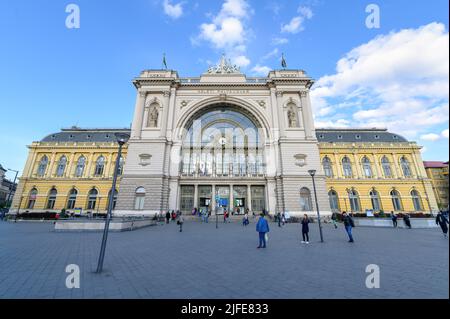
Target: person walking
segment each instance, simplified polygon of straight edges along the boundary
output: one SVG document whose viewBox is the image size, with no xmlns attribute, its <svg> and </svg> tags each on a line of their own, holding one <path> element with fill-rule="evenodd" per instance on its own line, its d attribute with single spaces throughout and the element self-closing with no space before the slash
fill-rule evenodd
<svg viewBox="0 0 450 319">
<path fill-rule="evenodd" d="M 403 218 L 405 224 L 410 230 L 412 227 L 409 214 L 405 214 Z"/>
<path fill-rule="evenodd" d="M 309 244 L 309 225 L 310 221 L 309 218 L 307 214 L 305 214 L 301 222 L 302 228 L 302 235 L 303 239 L 301 243 L 304 244 Z"/>
<path fill-rule="evenodd" d="M 256 225 L 256 231 L 258 232 L 259 236 L 259 246 L 256 248 L 266 248 L 266 234 L 270 231 L 269 229 L 269 225 L 267 221 L 264 217 L 264 214 L 262 213 Z"/>
<path fill-rule="evenodd" d="M 395 212 L 392 211 L 391 213 L 393 225 L 394 228 L 397 228 L 398 226 L 398 217 L 395 213 Z"/>
<path fill-rule="evenodd" d="M 333 212 L 331 218 L 334 228 L 336 229 L 338 228 L 337 221 L 337 213 L 335 212 Z"/>
<path fill-rule="evenodd" d="M 249 225 L 249 219 L 248 214 L 249 213 L 245 212 L 243 220 L 243 226 L 245 226 L 245 227 Z"/>
<path fill-rule="evenodd" d="M 281 216 L 282 222 L 282 226 L 285 226 L 286 222 L 286 217 L 284 211 Z"/>
<path fill-rule="evenodd" d="M 436 225 L 440 225 L 441 228 L 443 232 L 445 238 L 448 238 L 448 228 L 447 224 L 449 224 L 449 222 L 448 220 L 442 211 L 441 211 L 437 214 L 436 221 Z"/>
<path fill-rule="evenodd" d="M 349 242 L 351 243 L 355 242 L 354 241 L 352 233 L 352 228 L 355 226 L 352 217 L 350 216 L 344 211 L 342 215 L 343 215 L 343 218 L 345 229 L 349 238 Z"/>
<path fill-rule="evenodd" d="M 166 224 L 169 224 L 170 222 L 171 215 L 169 211 L 167 211 L 165 216 L 166 220 Z"/>
<path fill-rule="evenodd" d="M 184 216 L 183 218 L 181 211 L 178 215 L 178 218 L 177 223 L 179 226 L 179 232 L 182 232 L 182 229 L 184 221 Z"/>
<path fill-rule="evenodd" d="M 281 227 L 281 214 L 279 211 L 276 216 L 276 219 L 278 223 L 278 227 Z"/>
</svg>

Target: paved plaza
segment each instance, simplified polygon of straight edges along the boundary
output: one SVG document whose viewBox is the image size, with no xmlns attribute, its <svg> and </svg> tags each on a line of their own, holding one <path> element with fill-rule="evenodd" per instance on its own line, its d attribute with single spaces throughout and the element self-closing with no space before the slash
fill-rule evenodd
<svg viewBox="0 0 450 319">
<path fill-rule="evenodd" d="M 355 228 L 354 232 L 356 244 L 349 244 L 342 226 L 337 231 L 329 225 L 324 226 L 325 244 L 320 244 L 317 225 L 311 225 L 312 242 L 309 246 L 300 244 L 300 229 L 298 224 L 290 224 L 281 229 L 272 223 L 268 248 L 264 250 L 257 250 L 257 235 L 254 222 L 246 229 L 238 223 L 220 224 L 217 230 L 214 223 L 206 224 L 187 222 L 184 226 L 184 233 L 179 233 L 175 224 L 145 228 L 132 232 L 110 233 L 108 243 L 103 274 L 97 276 L 95 272 L 102 233 L 58 233 L 53 231 L 53 223 L 14 223 L 0 222 L 0 298 L 199 298 L 203 299 L 328 298 L 449 298 L 449 269 L 448 242 L 437 229 L 428 230 L 422 229 Z M 381 289 L 366 289 L 366 267 L 369 263 L 379 265 L 381 273 Z M 67 289 L 65 267 L 70 264 L 79 265 L 81 272 L 81 287 L 77 289 Z"/>
</svg>

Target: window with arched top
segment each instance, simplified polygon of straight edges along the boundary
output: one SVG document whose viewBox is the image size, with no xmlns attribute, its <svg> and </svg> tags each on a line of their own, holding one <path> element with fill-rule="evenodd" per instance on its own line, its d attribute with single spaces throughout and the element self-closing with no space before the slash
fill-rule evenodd
<svg viewBox="0 0 450 319">
<path fill-rule="evenodd" d="M 37 175 L 41 177 L 44 176 L 47 168 L 48 162 L 48 158 L 45 154 L 41 159 L 38 166 Z"/>
<path fill-rule="evenodd" d="M 82 177 L 83 175 L 86 163 L 86 158 L 84 156 L 80 156 L 77 162 L 77 163 L 75 171 L 75 176 L 78 177 Z"/>
<path fill-rule="evenodd" d="M 342 160 L 343 171 L 344 175 L 346 178 L 350 178 L 353 177 L 352 165 L 350 160 L 346 155 Z"/>
<path fill-rule="evenodd" d="M 135 196 L 135 210 L 143 210 L 145 205 L 145 201 L 146 191 L 144 187 L 140 187 L 136 189 Z"/>
<path fill-rule="evenodd" d="M 384 176 L 387 178 L 391 178 L 393 176 L 392 173 L 391 164 L 387 156 L 383 156 L 383 157 L 381 161 L 383 172 Z"/>
<path fill-rule="evenodd" d="M 56 171 L 56 176 L 59 177 L 63 177 L 66 168 L 67 162 L 67 157 L 63 155 L 59 160 L 58 163 Z"/>
<path fill-rule="evenodd" d="M 411 192 L 411 196 L 413 204 L 415 211 L 422 211 L 423 209 L 423 207 L 421 197 L 418 191 L 416 190 L 412 190 Z"/>
<path fill-rule="evenodd" d="M 349 200 L 352 213 L 353 212 L 360 212 L 361 210 L 359 195 L 357 191 L 355 190 L 350 190 L 348 196 L 349 194 Z"/>
<path fill-rule="evenodd" d="M 336 212 L 340 210 L 339 205 L 338 195 L 336 191 L 334 190 L 330 190 L 328 194 L 329 198 L 330 207 L 333 212 Z"/>
<path fill-rule="evenodd" d="M 92 209 L 92 210 L 96 208 L 97 201 L 98 195 L 98 190 L 94 188 L 90 190 L 88 194 L 88 198 L 87 209 Z"/>
<path fill-rule="evenodd" d="M 30 190 L 27 206 L 27 209 L 34 209 L 35 204 L 37 199 L 38 191 L 36 188 L 32 188 L 34 189 Z"/>
<path fill-rule="evenodd" d="M 325 175 L 325 176 L 329 178 L 333 177 L 332 164 L 330 158 L 327 156 L 323 159 L 322 163 Z"/>
<path fill-rule="evenodd" d="M 371 163 L 368 157 L 367 156 L 363 156 L 365 157 L 362 160 L 362 164 L 364 175 L 367 178 L 371 178 L 373 177 L 373 173 Z"/>
<path fill-rule="evenodd" d="M 369 193 L 372 205 L 373 210 L 376 211 L 380 211 L 381 209 L 381 204 L 379 192 L 374 189 Z"/>
<path fill-rule="evenodd" d="M 97 162 L 96 160 L 95 173 L 94 171 L 95 176 L 102 176 L 104 172 L 105 166 L 105 158 L 103 156 L 99 156 L 101 157 L 98 157 Z"/>
<path fill-rule="evenodd" d="M 124 159 L 123 156 L 121 156 L 119 162 L 119 164 L 117 172 L 119 176 L 123 174 L 124 163 Z"/>
<path fill-rule="evenodd" d="M 117 189 L 116 189 L 113 196 L 113 200 L 112 203 L 113 203 L 112 207 L 113 211 L 116 207 L 118 195 L 118 193 Z M 111 189 L 108 194 L 108 208 L 109 206 L 109 202 L 112 190 L 113 189 Z"/>
<path fill-rule="evenodd" d="M 69 209 L 73 209 L 75 208 L 78 192 L 76 189 L 72 189 L 69 193 L 66 208 Z"/>
<path fill-rule="evenodd" d="M 311 193 L 309 189 L 307 188 L 302 188 L 300 191 L 300 210 L 305 212 L 312 211 L 312 204 Z"/>
<path fill-rule="evenodd" d="M 57 192 L 56 188 L 52 188 L 49 193 L 47 200 L 46 210 L 47 209 L 54 209 L 57 197 Z"/>
<path fill-rule="evenodd" d="M 391 198 L 394 210 L 395 211 L 402 211 L 402 204 L 400 195 L 398 191 L 396 190 L 392 190 L 390 193 Z"/>
<path fill-rule="evenodd" d="M 408 160 L 405 156 L 403 156 L 400 161 L 401 169 L 402 167 L 403 175 L 406 177 L 411 177 L 412 175 L 409 161 Z"/>
</svg>

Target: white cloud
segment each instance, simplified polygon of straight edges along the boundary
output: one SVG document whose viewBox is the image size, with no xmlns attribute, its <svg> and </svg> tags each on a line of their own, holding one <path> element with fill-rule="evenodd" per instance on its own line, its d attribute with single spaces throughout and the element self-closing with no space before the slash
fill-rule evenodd
<svg viewBox="0 0 450 319">
<path fill-rule="evenodd" d="M 444 138 L 449 139 L 449 129 L 444 129 L 446 130 L 442 131 L 441 136 Z"/>
<path fill-rule="evenodd" d="M 278 48 L 275 48 L 275 49 L 268 53 L 264 56 L 262 57 L 262 61 L 264 61 L 270 59 L 279 55 L 279 52 Z"/>
<path fill-rule="evenodd" d="M 275 37 L 277 38 L 273 38 L 271 43 L 276 46 L 279 45 L 283 45 L 289 43 L 289 40 L 286 38 L 281 38 Z"/>
<path fill-rule="evenodd" d="M 449 35 L 442 23 L 432 23 L 417 29 L 406 29 L 379 36 L 368 42 L 352 50 L 337 62 L 336 74 L 324 76 L 318 80 L 311 93 L 312 102 L 319 121 L 333 121 L 338 112 L 344 111 L 336 105 L 353 105 L 353 114 L 347 114 L 348 118 L 352 120 L 352 126 L 385 127 L 393 131 L 399 132 L 410 138 L 425 135 L 429 129 L 444 123 L 448 123 L 449 109 L 448 77 L 449 73 Z M 346 108 L 345 112 L 352 112 L 351 108 Z"/>
<path fill-rule="evenodd" d="M 170 0 L 164 0 L 163 2 L 163 6 L 165 14 L 169 16 L 174 19 L 176 19 L 180 18 L 183 14 L 183 10 L 182 3 L 172 4 L 171 5 Z"/>
<path fill-rule="evenodd" d="M 224 50 L 237 65 L 244 67 L 248 66 L 251 61 L 245 56 L 246 48 L 246 44 L 248 40 L 248 30 L 245 23 L 253 12 L 246 0 L 225 0 L 219 13 L 215 16 L 211 17 L 212 21 L 209 23 L 204 23 L 200 25 L 200 33 L 195 40 L 194 38 L 192 43 L 197 43 L 200 41 L 204 41 L 208 42 L 216 49 Z"/>
<path fill-rule="evenodd" d="M 267 76 L 268 74 L 272 69 L 270 67 L 266 66 L 262 66 L 258 64 L 252 68 L 251 71 L 253 75 L 260 76 Z"/>
<path fill-rule="evenodd" d="M 289 33 L 296 34 L 304 30 L 304 26 L 303 26 L 305 21 L 310 19 L 313 17 L 313 13 L 311 9 L 307 7 L 299 7 L 297 11 L 298 11 L 299 15 L 292 18 L 290 22 L 286 24 L 282 25 L 281 30 L 282 33 Z"/>
<path fill-rule="evenodd" d="M 420 139 L 426 141 L 431 141 L 433 142 L 438 140 L 442 137 L 440 135 L 433 133 L 428 133 L 430 134 L 425 134 L 420 136 Z"/>
</svg>

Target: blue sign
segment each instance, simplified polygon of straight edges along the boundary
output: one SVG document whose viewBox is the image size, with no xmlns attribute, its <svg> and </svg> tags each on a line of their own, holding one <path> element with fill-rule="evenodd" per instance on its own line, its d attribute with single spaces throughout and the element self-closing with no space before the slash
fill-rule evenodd
<svg viewBox="0 0 450 319">
<path fill-rule="evenodd" d="M 228 199 L 220 199 L 220 206 L 228 206 Z"/>
</svg>

